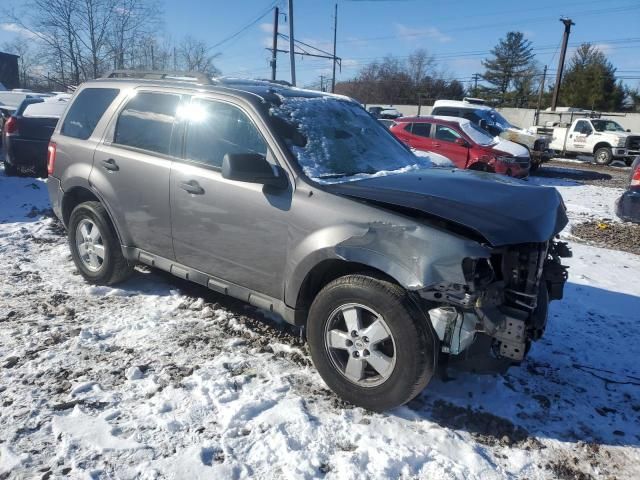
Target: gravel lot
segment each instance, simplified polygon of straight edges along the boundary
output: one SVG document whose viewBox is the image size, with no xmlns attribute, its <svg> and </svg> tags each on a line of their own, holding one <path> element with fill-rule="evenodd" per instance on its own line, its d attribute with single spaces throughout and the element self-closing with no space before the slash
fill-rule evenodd
<svg viewBox="0 0 640 480">
<path fill-rule="evenodd" d="M 612 188 L 626 188 L 629 182 L 629 178 L 630 168 L 625 166 L 600 166 L 588 161 L 558 159 L 554 159 L 546 163 L 537 171 L 532 175 L 537 177 L 570 180 L 583 184 L 587 184 Z"/>
</svg>

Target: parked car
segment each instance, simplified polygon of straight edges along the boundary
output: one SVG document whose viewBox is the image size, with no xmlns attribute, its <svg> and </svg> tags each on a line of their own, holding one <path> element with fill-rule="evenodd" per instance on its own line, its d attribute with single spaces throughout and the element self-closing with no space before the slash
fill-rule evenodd
<svg viewBox="0 0 640 480">
<path fill-rule="evenodd" d="M 71 95 L 64 94 L 46 98 L 26 98 L 7 121 L 3 133 L 5 175 L 12 175 L 18 174 L 47 177 L 47 153 L 49 141 L 59 118 L 63 112 Z"/>
<path fill-rule="evenodd" d="M 15 89 L 11 90 L 0 90 L 0 145 L 2 145 L 2 134 L 4 129 L 4 125 L 8 119 L 15 111 L 21 103 L 24 100 L 28 98 L 44 98 L 52 95 L 51 94 L 45 93 L 37 93 L 24 89 Z"/>
<path fill-rule="evenodd" d="M 376 118 L 380 118 L 380 114 L 384 109 L 383 107 L 375 106 L 371 106 L 373 107 L 369 107 L 367 111 Z"/>
<path fill-rule="evenodd" d="M 625 221 L 640 223 L 640 156 L 637 156 L 631 166 L 631 170 L 628 188 L 617 201 L 616 204 L 616 213 L 618 217 Z"/>
<path fill-rule="evenodd" d="M 402 117 L 402 113 L 397 110 L 398 109 L 392 108 L 384 108 L 380 113 L 379 115 L 381 119 L 394 119 Z"/>
<path fill-rule="evenodd" d="M 531 161 L 531 170 L 535 171 L 543 163 L 548 161 L 553 157 L 553 153 L 549 148 L 549 138 L 545 135 L 540 135 L 534 131 L 518 127 L 512 124 L 495 109 L 485 104 L 482 99 L 466 98 L 461 101 L 453 100 L 436 100 L 430 115 L 436 116 L 459 117 L 468 119 L 491 135 L 520 144 L 529 150 Z"/>
<path fill-rule="evenodd" d="M 522 146 L 501 138 L 492 137 L 469 120 L 461 118 L 427 116 L 423 117 L 404 117 L 395 120 L 395 124 L 390 129 L 394 135 L 406 144 L 418 150 L 435 152 L 448 158 L 459 168 L 499 173 L 519 178 L 528 177 L 530 168 L 530 159 L 528 150 Z"/>
<path fill-rule="evenodd" d="M 561 298 L 568 273 L 558 257 L 569 253 L 554 237 L 568 224 L 564 204 L 557 190 L 477 172 L 424 168 L 429 160 L 414 155 L 356 102 L 337 96 L 262 82 L 224 80 L 214 83 L 199 74 L 191 82 L 133 72 L 126 79 L 112 77 L 81 84 L 50 140 L 48 189 L 53 210 L 66 226 L 72 258 L 80 274 L 90 283 L 112 285 L 127 279 L 136 263 L 147 264 L 280 315 L 287 321 L 305 328 L 313 362 L 328 386 L 345 400 L 372 410 L 385 410 L 409 401 L 426 386 L 443 357 L 464 357 L 472 344 L 474 353 L 505 366 L 520 362 L 545 329 L 548 301 Z"/>
</svg>

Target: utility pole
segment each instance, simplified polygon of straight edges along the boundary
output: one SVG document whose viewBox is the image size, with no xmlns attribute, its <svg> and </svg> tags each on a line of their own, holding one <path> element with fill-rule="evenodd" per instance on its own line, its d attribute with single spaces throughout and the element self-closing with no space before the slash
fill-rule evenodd
<svg viewBox="0 0 640 480">
<path fill-rule="evenodd" d="M 474 97 L 477 97 L 478 93 L 478 84 L 479 76 L 481 76 L 477 73 L 475 73 L 473 74 L 474 84 L 474 94 L 473 92 Z"/>
<path fill-rule="evenodd" d="M 551 107 L 551 111 L 555 111 L 557 106 L 564 65 L 569 36 L 571 30 L 571 26 L 575 25 L 571 19 L 567 18 L 561 18 L 560 20 L 565 26 L 562 43 L 560 59 L 559 58 L 558 69 L 555 85 L 553 93 Z"/>
<path fill-rule="evenodd" d="M 273 39 L 272 56 L 270 64 L 272 71 L 271 76 L 271 80 L 274 81 L 276 80 L 276 75 L 277 53 L 278 32 L 279 12 L 279 8 L 275 6 L 274 13 L 274 20 Z"/>
<path fill-rule="evenodd" d="M 336 54 L 337 32 L 337 25 L 338 5 L 336 1 L 335 5 L 334 22 L 334 28 L 333 51 L 333 69 L 332 76 L 331 93 L 335 93 L 336 67 Z"/>
<path fill-rule="evenodd" d="M 545 65 L 544 68 L 541 81 L 535 116 L 535 124 L 538 125 L 539 123 L 539 117 L 542 101 L 543 94 L 544 92 L 545 84 L 547 69 L 547 65 Z"/>
<path fill-rule="evenodd" d="M 288 11 L 289 33 L 289 52 L 290 58 L 291 80 L 292 85 L 296 86 L 295 58 L 294 28 L 293 4 L 293 0 L 288 0 Z"/>
</svg>

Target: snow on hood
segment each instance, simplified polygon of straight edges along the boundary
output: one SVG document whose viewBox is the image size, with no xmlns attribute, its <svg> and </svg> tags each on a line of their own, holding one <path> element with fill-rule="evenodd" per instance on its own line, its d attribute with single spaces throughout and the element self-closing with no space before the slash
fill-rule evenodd
<svg viewBox="0 0 640 480">
<path fill-rule="evenodd" d="M 491 147 L 495 149 L 509 154 L 518 157 L 528 156 L 529 154 L 528 150 L 523 146 L 513 142 L 500 137 L 494 137 L 498 142 Z"/>
</svg>

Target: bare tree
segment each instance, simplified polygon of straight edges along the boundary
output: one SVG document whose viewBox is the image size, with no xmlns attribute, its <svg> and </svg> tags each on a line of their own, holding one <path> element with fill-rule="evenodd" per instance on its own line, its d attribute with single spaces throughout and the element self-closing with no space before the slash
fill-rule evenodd
<svg viewBox="0 0 640 480">
<path fill-rule="evenodd" d="M 436 64 L 434 57 L 427 52 L 427 50 L 421 48 L 409 55 L 407 62 L 407 72 L 414 82 L 417 84 L 421 83 L 431 71 L 432 75 Z"/>
<path fill-rule="evenodd" d="M 190 36 L 186 36 L 179 45 L 178 52 L 180 58 L 180 62 L 183 68 L 189 71 L 198 71 L 212 75 L 217 75 L 221 72 L 214 66 L 214 60 L 220 54 L 211 54 L 211 48 L 205 42 L 196 39 Z"/>
</svg>

